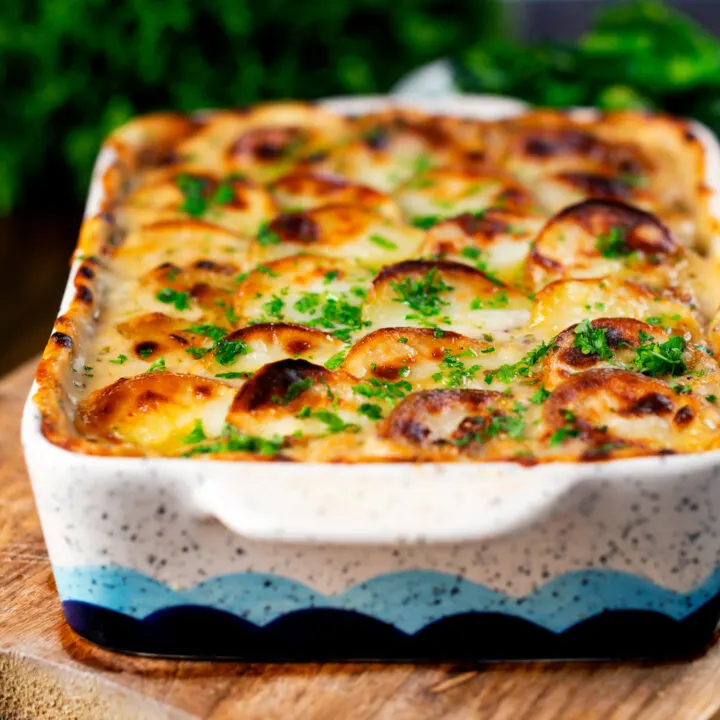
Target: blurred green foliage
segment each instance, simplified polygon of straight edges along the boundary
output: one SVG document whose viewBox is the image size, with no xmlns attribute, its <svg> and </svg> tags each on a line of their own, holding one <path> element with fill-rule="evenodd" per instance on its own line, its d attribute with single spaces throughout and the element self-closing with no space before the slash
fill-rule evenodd
<svg viewBox="0 0 720 720">
<path fill-rule="evenodd" d="M 658 109 L 703 121 L 716 131 L 720 132 L 720 41 L 684 15 L 658 0 L 635 0 L 630 2 L 614 4 L 601 12 L 591 30 L 574 45 L 545 44 L 528 47 L 509 40 L 474 44 L 460 54 L 455 63 L 457 83 L 468 92 L 492 92 L 517 96 L 539 105 L 559 107 L 570 105 L 592 105 L 607 109 Z"/>
<path fill-rule="evenodd" d="M 496 0 L 211 0 L 7 0 L 0 4 L 0 92 L 3 110 L 0 119 L 0 213 L 23 203 L 42 205 L 84 196 L 92 163 L 99 144 L 108 131 L 138 112 L 169 108 L 185 110 L 208 107 L 236 106 L 262 99 L 287 97 L 312 98 L 330 94 L 384 92 L 404 73 L 422 63 L 453 52 L 497 31 Z"/>
</svg>

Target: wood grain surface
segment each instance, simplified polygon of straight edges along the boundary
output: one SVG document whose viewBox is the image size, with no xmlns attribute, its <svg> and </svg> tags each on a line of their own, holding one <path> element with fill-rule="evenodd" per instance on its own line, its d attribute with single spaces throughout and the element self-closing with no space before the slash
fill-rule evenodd
<svg viewBox="0 0 720 720">
<path fill-rule="evenodd" d="M 64 623 L 34 507 L 19 440 L 19 419 L 34 367 L 33 362 L 20 368 L 0 382 L 0 655 L 0 720 L 45 720 L 187 719 L 230 720 L 423 720 L 427 719 L 472 720 L 720 720 L 720 646 L 692 662 L 658 663 L 541 663 L 473 665 L 208 663 L 148 660 L 106 652 L 78 638 Z"/>
</svg>

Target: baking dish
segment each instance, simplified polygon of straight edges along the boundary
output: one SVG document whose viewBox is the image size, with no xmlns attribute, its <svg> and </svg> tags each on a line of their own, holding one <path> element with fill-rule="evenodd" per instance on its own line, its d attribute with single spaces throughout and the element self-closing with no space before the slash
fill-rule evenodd
<svg viewBox="0 0 720 720">
<path fill-rule="evenodd" d="M 720 614 L 720 542 L 717 537 L 719 453 L 638 458 L 601 463 L 522 466 L 515 464 L 367 464 L 347 465 L 247 463 L 159 458 L 98 457 L 70 452 L 46 441 L 31 393 L 23 420 L 23 444 L 58 590 L 69 625 L 81 635 L 101 645 L 123 651 L 188 657 L 307 658 L 468 658 L 574 657 L 667 655 L 693 651 L 709 641 Z M 482 118 L 497 118 L 523 113 L 523 105 L 512 99 L 458 96 L 402 102 L 422 110 Z M 707 129 L 693 128 L 703 145 L 711 214 L 718 218 L 717 178 L 720 174 L 720 151 Z M 116 159 L 108 147 L 100 153 L 85 216 L 95 216 Z M 327 107 L 350 114 L 365 113 L 400 102 L 387 97 L 325 100 Z M 61 312 L 67 308 L 74 293 L 75 262 Z"/>
</svg>

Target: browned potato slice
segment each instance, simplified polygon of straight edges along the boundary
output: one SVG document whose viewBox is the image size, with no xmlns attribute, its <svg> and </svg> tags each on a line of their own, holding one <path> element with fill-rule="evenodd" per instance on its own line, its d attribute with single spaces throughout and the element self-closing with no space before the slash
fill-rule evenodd
<svg viewBox="0 0 720 720">
<path fill-rule="evenodd" d="M 670 231 L 653 216 L 636 208 L 615 201 L 588 200 L 564 210 L 549 221 L 538 237 L 530 252 L 527 265 L 528 281 L 538 289 L 555 280 L 565 277 L 579 278 L 611 275 L 637 279 L 648 285 L 663 288 L 672 285 L 677 279 L 675 269 L 679 260 L 680 250 Z"/>
<path fill-rule="evenodd" d="M 301 444 L 303 439 L 330 434 L 356 433 L 377 420 L 363 413 L 361 409 L 367 399 L 353 390 L 358 381 L 350 375 L 342 371 L 331 371 L 303 360 L 289 359 L 267 365 L 257 372 L 240 390 L 234 400 L 227 421 L 243 432 L 261 435 L 265 438 L 294 436 Z"/>
<path fill-rule="evenodd" d="M 652 194 L 639 185 L 634 176 L 582 171 L 568 171 L 544 177 L 535 184 L 535 191 L 539 201 L 549 212 L 556 213 L 567 207 L 589 199 L 615 200 L 648 210 L 659 211 L 659 204 Z"/>
<path fill-rule="evenodd" d="M 367 270 L 339 259 L 307 254 L 287 257 L 260 266 L 254 270 L 239 284 L 235 298 L 235 312 L 246 322 L 289 322 L 300 323 L 335 333 L 340 339 L 347 340 L 363 327 L 360 315 L 360 308 L 371 273 Z"/>
<path fill-rule="evenodd" d="M 543 360 L 542 382 L 547 389 L 552 389 L 577 373 L 596 368 L 620 367 L 643 372 L 649 375 L 670 379 L 677 378 L 684 384 L 706 386 L 717 381 L 717 364 L 705 345 L 696 346 L 680 336 L 672 336 L 661 328 L 630 318 L 601 318 L 570 326 L 553 340 L 552 348 Z M 638 356 L 638 347 L 642 348 Z"/>
<path fill-rule="evenodd" d="M 517 420 L 509 420 L 518 417 L 512 410 L 512 403 L 500 393 L 475 389 L 457 390 L 451 389 L 439 390 L 435 389 L 413 393 L 394 409 L 382 427 L 382 434 L 398 443 L 411 446 L 417 459 L 450 460 L 466 454 L 472 457 L 487 456 L 502 450 L 508 441 L 508 431 L 514 435 L 520 427 Z M 512 450 L 517 451 L 521 447 L 515 443 Z"/>
<path fill-rule="evenodd" d="M 564 454 L 602 455 L 616 449 L 626 449 L 635 454 L 669 449 L 681 452 L 702 451 L 718 445 L 719 415 L 712 405 L 694 394 L 679 394 L 666 383 L 657 379 L 624 370 L 602 368 L 589 370 L 572 377 L 557 388 L 543 406 L 546 435 L 551 445 Z"/>
<path fill-rule="evenodd" d="M 285 212 L 294 212 L 313 209 L 328 205 L 356 205 L 381 214 L 395 220 L 401 219 L 400 211 L 394 200 L 386 194 L 365 185 L 352 183 L 341 177 L 327 173 L 303 171 L 296 171 L 277 180 L 271 187 L 272 194 L 281 209 Z"/>
<path fill-rule="evenodd" d="M 513 289 L 499 286 L 481 272 L 463 264 L 447 261 L 408 261 L 384 268 L 375 278 L 363 309 L 363 316 L 374 328 L 389 327 L 438 327 L 450 329 L 472 337 L 480 337 L 486 333 L 509 331 L 526 323 L 529 318 L 531 303 L 524 295 Z"/>
<path fill-rule="evenodd" d="M 210 353 L 205 356 L 204 362 L 209 374 L 229 380 L 241 381 L 258 369 L 267 364 L 290 358 L 301 358 L 317 364 L 324 364 L 329 358 L 342 350 L 344 344 L 327 333 L 300 325 L 285 323 L 270 323 L 253 325 L 234 331 L 218 342 Z"/>
<path fill-rule="evenodd" d="M 176 146 L 176 153 L 181 160 L 183 172 L 222 168 L 226 172 L 241 172 L 261 182 L 266 182 L 286 173 L 295 165 L 312 155 L 324 151 L 341 140 L 347 134 L 348 124 L 345 118 L 309 104 L 294 102 L 280 102 L 257 106 L 248 111 L 229 111 L 208 113 L 201 128 L 189 138 Z"/>
<path fill-rule="evenodd" d="M 412 220 L 424 218 L 445 218 L 464 213 L 476 214 L 493 207 L 519 211 L 532 211 L 534 207 L 534 200 L 530 192 L 510 176 L 499 171 L 476 171 L 459 168 L 440 167 L 429 170 L 414 177 L 398 188 L 394 195 L 405 215 Z"/>
<path fill-rule="evenodd" d="M 422 231 L 402 223 L 394 222 L 380 214 L 360 207 L 348 205 L 328 205 L 313 210 L 284 214 L 277 217 L 259 234 L 251 255 L 256 263 L 265 263 L 278 258 L 303 252 L 309 252 L 358 262 L 370 266 L 379 266 L 397 261 L 415 255 L 424 237 Z"/>
<path fill-rule="evenodd" d="M 545 223 L 545 217 L 496 208 L 491 208 L 478 216 L 468 213 L 438 223 L 430 229 L 420 250 L 420 255 L 436 257 L 469 264 L 506 284 L 524 282 L 524 264 L 532 242 Z"/>
<path fill-rule="evenodd" d="M 248 253 L 250 241 L 226 229 L 198 220 L 171 220 L 151 224 L 128 234 L 116 250 L 113 260 L 113 271 L 121 277 L 136 278 L 164 263 L 170 263 L 181 267 L 199 260 L 211 260 L 219 265 L 233 264 L 242 270 L 248 268 Z"/>
<path fill-rule="evenodd" d="M 464 164 L 482 159 L 482 140 L 477 136 L 472 139 L 463 132 L 454 132 L 459 124 L 406 111 L 364 116 L 354 122 L 358 138 L 333 153 L 333 165 L 336 170 L 353 181 L 369 185 L 386 192 L 391 190 L 418 173 L 435 166 L 451 163 Z M 469 139 L 473 149 L 468 149 L 466 144 Z"/>
<path fill-rule="evenodd" d="M 168 372 L 143 373 L 133 378 L 123 378 L 91 394 L 80 402 L 78 409 L 78 429 L 90 437 L 135 444 L 143 448 L 174 454 L 187 448 L 181 438 L 191 432 L 199 420 L 209 436 L 219 434 L 236 390 L 223 383 L 206 378 Z"/>
<path fill-rule="evenodd" d="M 693 338 L 700 339 L 703 334 L 692 309 L 669 294 L 650 290 L 638 284 L 610 277 L 599 279 L 573 279 L 556 281 L 544 287 L 536 296 L 528 329 L 544 339 L 549 339 L 570 325 L 584 320 L 605 317 L 629 317 L 640 318 L 652 325 L 670 328 L 678 334 L 690 333 Z"/>
<path fill-rule="evenodd" d="M 274 216 L 277 211 L 271 196 L 265 189 L 249 180 L 236 175 L 221 178 L 208 174 L 172 173 L 169 177 L 154 184 L 142 186 L 129 195 L 121 212 L 122 221 L 129 230 L 166 220 L 181 220 L 190 217 L 200 217 L 206 221 L 240 234 L 255 235 L 263 222 Z"/>
<path fill-rule="evenodd" d="M 360 379 L 375 378 L 381 380 L 399 381 L 404 380 L 415 388 L 438 384 L 452 387 L 484 385 L 484 370 L 495 368 L 506 362 L 501 348 L 490 342 L 484 342 L 447 331 L 441 333 L 425 328 L 406 327 L 402 328 L 386 328 L 370 333 L 355 344 L 345 358 L 341 367 Z"/>
</svg>

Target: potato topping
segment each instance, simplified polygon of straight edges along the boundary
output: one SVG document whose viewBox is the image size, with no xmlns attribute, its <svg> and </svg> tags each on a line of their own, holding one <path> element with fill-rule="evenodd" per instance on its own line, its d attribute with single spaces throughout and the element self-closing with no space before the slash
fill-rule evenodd
<svg viewBox="0 0 720 720">
<path fill-rule="evenodd" d="M 89 453 L 290 462 L 590 462 L 641 455 L 698 452 L 720 446 L 720 375 L 714 353 L 720 352 L 720 297 L 713 227 L 697 144 L 683 121 L 630 113 L 598 115 L 537 111 L 503 121 L 439 116 L 395 108 L 359 117 L 343 117 L 317 105 L 283 101 L 253 108 L 137 119 L 111 137 L 119 160 L 106 180 L 102 209 L 83 224 L 69 311 L 57 321 L 40 369 L 38 400 L 47 437 L 67 448 Z"/>
</svg>

